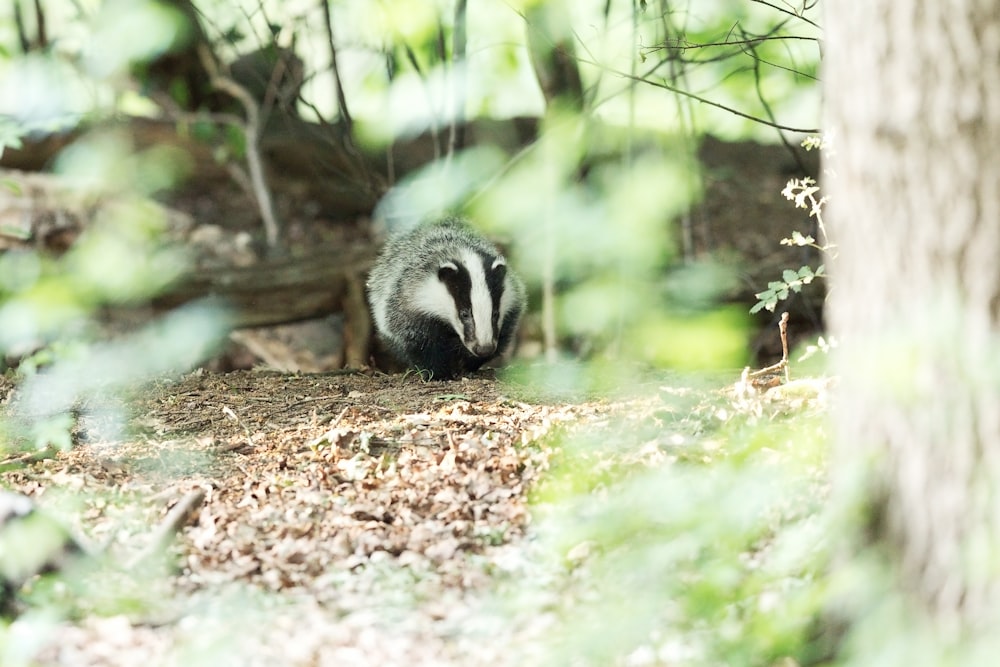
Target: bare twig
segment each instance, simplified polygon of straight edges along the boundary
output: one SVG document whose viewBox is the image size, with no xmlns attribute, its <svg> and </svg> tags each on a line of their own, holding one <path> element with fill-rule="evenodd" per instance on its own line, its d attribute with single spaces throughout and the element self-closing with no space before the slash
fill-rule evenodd
<svg viewBox="0 0 1000 667">
<path fill-rule="evenodd" d="M 783 359 L 767 367 L 751 372 L 747 369 L 745 369 L 745 377 L 750 378 L 772 375 L 779 371 L 785 370 L 788 364 L 784 359 Z"/>
<path fill-rule="evenodd" d="M 13 16 L 20 47 L 23 55 L 29 53 L 32 47 L 32 43 L 28 36 L 23 17 L 20 0 L 15 0 L 13 8 Z"/>
<path fill-rule="evenodd" d="M 396 176 L 394 150 L 395 138 L 393 135 L 385 148 L 386 163 L 387 185 L 390 187 L 394 185 Z M 386 72 L 387 81 L 390 87 L 394 82 L 396 66 L 396 59 L 392 51 L 387 49 L 385 52 Z"/>
<path fill-rule="evenodd" d="M 742 112 L 736 109 L 700 96 L 663 82 L 658 82 L 644 77 L 647 75 L 632 75 L 591 60 L 580 59 L 580 61 L 611 73 L 623 78 L 639 81 L 689 98 L 761 124 L 783 130 L 807 134 L 815 134 L 821 131 L 817 128 L 802 128 L 780 124 Z"/>
<path fill-rule="evenodd" d="M 49 45 L 47 35 L 45 14 L 41 5 L 41 0 L 34 0 L 34 6 L 36 18 L 37 38 L 37 47 L 42 50 L 47 49 Z"/>
<path fill-rule="evenodd" d="M 464 147 L 465 139 L 464 134 L 465 88 L 464 83 L 467 34 L 467 0 L 458 0 L 456 4 L 453 35 L 453 44 L 451 61 L 452 65 L 451 71 L 452 79 L 453 111 L 450 126 L 449 138 L 447 154 L 450 159 L 456 151 Z"/>
<path fill-rule="evenodd" d="M 49 446 L 40 449 L 7 457 L 0 461 L 0 469 L 5 469 L 9 467 L 19 467 L 32 462 L 55 457 L 59 450 L 57 447 Z"/>
<path fill-rule="evenodd" d="M 788 353 L 787 327 L 789 318 L 789 314 L 786 310 L 782 314 L 778 324 L 783 353 L 782 359 L 781 361 L 784 365 L 785 382 L 787 383 L 790 379 Z"/>
<path fill-rule="evenodd" d="M 783 372 L 784 376 L 784 380 L 786 384 L 790 381 L 789 354 L 788 350 L 787 331 L 787 326 L 789 318 L 787 311 L 782 314 L 778 324 L 783 353 L 782 358 L 777 362 L 767 367 L 751 372 L 749 367 L 745 368 L 740 378 L 745 384 L 747 380 L 762 377 L 772 378 L 777 372 Z"/>
<path fill-rule="evenodd" d="M 382 186 L 381 179 L 373 170 L 362 153 L 355 144 L 352 131 L 347 126 L 346 118 L 344 127 L 338 127 L 326 119 L 321 111 L 310 100 L 302 99 L 299 103 L 311 110 L 319 124 L 328 131 L 331 138 L 321 138 L 322 141 L 329 142 L 342 149 L 353 159 L 347 163 L 346 168 L 337 170 L 345 179 L 349 178 L 359 180 L 364 186 L 373 191 L 378 191 Z"/>
<path fill-rule="evenodd" d="M 428 88 L 427 83 L 423 69 L 420 65 L 415 52 L 409 44 L 404 44 L 404 48 L 407 58 L 417 73 L 424 82 L 424 89 L 428 104 L 431 111 L 429 115 L 430 119 L 430 130 L 434 151 L 434 161 L 441 159 L 441 151 L 440 132 L 438 119 L 433 109 L 433 97 Z"/>
<path fill-rule="evenodd" d="M 213 56 L 204 45 L 199 45 L 198 49 L 203 65 L 208 73 L 213 87 L 228 94 L 240 102 L 246 111 L 247 118 L 243 127 L 246 138 L 247 163 L 254 192 L 264 225 L 267 244 L 270 249 L 277 249 L 281 240 L 280 227 L 277 221 L 269 189 L 265 178 L 259 142 L 261 130 L 259 108 L 258 104 L 246 89 L 227 76 L 221 75 Z"/>
<path fill-rule="evenodd" d="M 754 45 L 748 48 L 748 54 L 751 58 L 753 62 L 753 69 L 755 89 L 759 102 L 772 123 L 777 123 L 776 117 L 763 92 L 760 65 L 761 60 L 758 58 Z M 783 130 L 778 129 L 777 133 L 781 142 L 789 152 L 794 160 L 801 173 L 808 173 L 808 170 L 799 152 L 791 143 Z"/>
<path fill-rule="evenodd" d="M 234 113 L 201 111 L 193 112 L 187 111 L 182 108 L 167 95 L 153 91 L 148 95 L 160 108 L 168 120 L 183 124 L 192 125 L 205 122 L 219 124 L 241 126 L 244 120 Z M 131 90 L 138 90 L 138 86 L 134 86 Z"/>
<path fill-rule="evenodd" d="M 697 150 L 697 139 L 698 133 L 695 127 L 696 121 L 690 99 L 675 95 L 674 100 L 683 139 L 690 147 L 691 155 L 695 154 Z M 695 258 L 693 219 L 692 209 L 697 207 L 689 207 L 680 219 L 683 258 L 686 263 L 692 262 Z M 674 30 L 673 23 L 669 18 L 670 13 L 668 0 L 661 0 L 661 17 L 665 39 L 669 39 Z M 677 83 L 680 78 L 687 82 L 687 69 L 680 67 L 676 59 L 668 59 L 668 65 L 671 83 Z M 701 174 L 696 172 L 694 178 L 701 180 Z M 680 30 L 682 35 L 684 30 L 682 26 Z"/>
<path fill-rule="evenodd" d="M 331 71 L 335 85 L 339 113 L 344 123 L 346 134 L 350 136 L 353 126 L 353 120 L 348 107 L 338 64 L 338 54 L 334 34 L 329 0 L 318 0 L 323 11 L 331 62 Z"/>
<path fill-rule="evenodd" d="M 336 416 L 329 422 L 329 426 L 336 427 L 347 413 L 353 406 L 349 405 L 342 409 L 340 413 Z"/>
<path fill-rule="evenodd" d="M 150 543 L 132 564 L 132 568 L 147 562 L 162 552 L 170 543 L 174 537 L 190 519 L 195 510 L 204 502 L 206 495 L 204 490 L 197 489 L 188 493 L 177 502 L 157 528 L 153 534 Z"/>
<path fill-rule="evenodd" d="M 436 43 L 435 43 L 438 60 L 438 62 L 443 63 L 447 61 L 447 48 L 445 32 L 443 23 L 439 17 L 437 24 L 436 39 Z"/>
<path fill-rule="evenodd" d="M 805 17 L 803 14 L 792 11 L 787 8 L 762 0 L 751 0 L 751 2 L 767 6 L 777 11 L 787 14 L 800 20 L 814 27 L 819 28 L 819 25 L 815 22 Z M 803 11 L 807 10 L 813 7 L 815 3 L 808 6 L 803 5 Z"/>
<path fill-rule="evenodd" d="M 748 53 L 747 49 L 753 49 L 758 45 L 768 41 L 808 41 L 820 43 L 820 38 L 800 35 L 787 35 L 779 33 L 791 19 L 784 19 L 775 25 L 765 34 L 753 35 L 746 32 L 738 22 L 734 24 L 723 40 L 712 42 L 691 42 L 683 37 L 684 31 L 680 31 L 677 37 L 671 37 L 671 30 L 667 27 L 662 43 L 654 46 L 641 48 L 640 52 L 643 56 L 660 51 L 667 51 L 668 55 L 665 60 L 672 62 L 678 62 L 688 65 L 699 65 L 717 62 Z M 727 48 L 727 52 L 707 58 L 693 59 L 685 58 L 679 55 L 688 50 L 701 50 L 707 47 L 715 51 L 721 48 Z M 757 59 L 773 68 L 785 70 L 796 76 L 817 79 L 814 75 L 780 64 L 766 61 L 754 54 Z M 668 12 L 662 11 L 665 20 Z M 734 37 L 734 33 L 739 33 L 739 38 Z M 656 71 L 661 63 L 652 69 Z"/>
<path fill-rule="evenodd" d="M 679 51 L 697 49 L 708 47 L 737 46 L 754 46 L 767 41 L 809 41 L 818 42 L 819 38 L 797 35 L 759 35 L 761 36 L 745 37 L 741 39 L 727 39 L 720 42 L 693 43 L 679 38 L 672 40 L 665 40 L 663 45 L 647 47 L 643 50 L 646 54 L 662 50 Z"/>
</svg>

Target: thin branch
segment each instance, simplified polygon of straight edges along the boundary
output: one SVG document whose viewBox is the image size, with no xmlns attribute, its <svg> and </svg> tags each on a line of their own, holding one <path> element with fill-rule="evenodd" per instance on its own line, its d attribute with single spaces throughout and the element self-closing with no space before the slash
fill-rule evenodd
<svg viewBox="0 0 1000 667">
<path fill-rule="evenodd" d="M 28 37 L 26 28 L 24 22 L 20 0 L 15 0 L 14 7 L 14 20 L 21 50 L 24 55 L 28 54 L 32 47 L 31 41 Z"/>
<path fill-rule="evenodd" d="M 385 149 L 386 155 L 386 162 L 387 184 L 390 188 L 395 184 L 395 165 L 394 150 L 395 138 L 393 137 L 387 145 Z M 396 67 L 396 59 L 395 55 L 391 49 L 387 49 L 385 53 L 386 61 L 386 75 L 389 88 L 394 83 Z"/>
<path fill-rule="evenodd" d="M 437 22 L 436 38 L 435 42 L 437 58 L 437 61 L 443 72 L 448 62 L 448 58 L 447 47 L 444 26 L 439 14 Z M 444 153 L 447 159 L 451 154 L 450 144 L 446 145 L 442 137 L 442 143 L 440 151 Z M 444 111 L 448 105 L 448 101 L 444 99 L 443 104 L 441 121 L 444 122 Z"/>
<path fill-rule="evenodd" d="M 782 360 L 784 364 L 784 374 L 786 383 L 790 382 L 790 374 L 788 357 L 789 353 L 787 333 L 787 328 L 789 317 L 788 310 L 782 313 L 778 326 L 783 351 Z"/>
<path fill-rule="evenodd" d="M 436 38 L 435 44 L 439 63 L 443 63 L 446 62 L 448 56 L 445 32 L 443 24 L 439 17 L 437 24 Z"/>
<path fill-rule="evenodd" d="M 42 449 L 29 451 L 29 452 L 14 454 L 0 460 L 0 470 L 6 472 L 13 468 L 20 468 L 30 463 L 55 457 L 59 451 L 59 447 L 47 446 Z"/>
<path fill-rule="evenodd" d="M 784 13 L 796 18 L 814 27 L 819 28 L 820 26 L 815 22 L 807 18 L 803 15 L 795 12 L 788 9 L 771 3 L 764 0 L 751 0 L 751 2 L 764 5 L 782 13 Z M 803 11 L 811 8 L 815 3 L 813 5 L 803 6 Z"/>
<path fill-rule="evenodd" d="M 231 125 L 240 126 L 245 122 L 238 114 L 227 112 L 214 112 L 202 110 L 196 111 L 188 111 L 179 106 L 169 95 L 153 90 L 146 94 L 156 104 L 163 113 L 166 119 L 172 122 L 192 125 L 205 122 L 223 125 Z M 129 91 L 139 91 L 139 85 L 131 81 L 127 86 Z"/>
<path fill-rule="evenodd" d="M 579 61 L 599 68 L 623 78 L 634 80 L 684 96 L 702 103 L 767 126 L 792 132 L 815 134 L 821 131 L 817 128 L 800 128 L 784 125 L 742 112 L 736 109 L 708 99 L 668 84 L 647 79 L 642 76 L 631 75 L 596 62 L 582 59 Z"/>
<path fill-rule="evenodd" d="M 274 35 L 272 34 L 269 40 L 265 41 L 256 31 L 256 27 L 257 21 L 254 20 L 254 15 L 250 12 L 245 4 L 239 3 L 238 8 L 251 32 L 252 32 L 258 48 L 264 47 L 266 43 L 274 43 Z M 270 26 L 271 24 L 266 15 L 261 0 L 257 1 L 257 9 L 263 15 L 265 23 Z M 218 26 L 214 26 L 217 32 L 221 32 Z M 230 44 L 234 46 L 236 45 L 230 40 Z"/>
<path fill-rule="evenodd" d="M 598 72 L 597 77 L 587 88 L 584 92 L 583 108 L 592 110 L 602 83 L 602 73 Z M 603 35 L 609 34 L 611 30 L 610 15 L 612 0 L 605 0 L 605 4 L 602 11 L 603 29 Z M 592 58 L 596 58 L 574 28 L 572 31 L 574 38 L 580 46 Z"/>
<path fill-rule="evenodd" d="M 453 35 L 452 61 L 452 92 L 454 105 L 450 128 L 448 150 L 447 154 L 450 158 L 457 150 L 463 149 L 465 142 L 465 92 L 464 79 L 466 71 L 465 65 L 467 41 L 467 0 L 458 0 L 456 4 Z"/>
<path fill-rule="evenodd" d="M 331 71 L 335 85 L 339 113 L 343 121 L 347 135 L 351 135 L 353 126 L 353 120 L 348 108 L 338 64 L 338 54 L 333 29 L 332 17 L 328 0 L 319 0 L 324 16 L 324 20 L 331 60 Z"/>
<path fill-rule="evenodd" d="M 757 61 L 772 68 L 785 71 L 794 76 L 800 76 L 815 81 L 819 82 L 819 77 L 813 75 L 803 71 L 799 70 L 764 59 L 755 54 L 754 57 Z"/>
<path fill-rule="evenodd" d="M 37 32 L 37 44 L 40 49 L 47 49 L 49 45 L 47 34 L 45 13 L 44 12 L 41 5 L 41 0 L 34 0 L 34 7 L 36 16 Z"/>
<path fill-rule="evenodd" d="M 404 48 L 407 58 L 418 74 L 424 83 L 424 89 L 430 111 L 430 130 L 432 141 L 434 148 L 434 159 L 438 160 L 441 156 L 440 133 L 438 125 L 438 119 L 433 112 L 433 100 L 429 90 L 427 90 L 427 80 L 421 67 L 414 51 L 410 45 L 404 43 Z"/>
<path fill-rule="evenodd" d="M 150 561 L 168 547 L 173 539 L 183 528 L 206 498 L 205 490 L 197 489 L 188 493 L 176 503 L 153 533 L 147 546 L 141 553 L 130 565 L 130 570 Z"/>
<path fill-rule="evenodd" d="M 794 35 L 764 35 L 736 40 L 725 40 L 718 42 L 694 43 L 678 38 L 672 43 L 665 41 L 663 45 L 648 47 L 643 51 L 650 53 L 661 50 L 677 50 L 681 51 L 706 47 L 738 46 L 755 45 L 768 41 L 809 41 L 818 42 L 819 38 Z"/>
<path fill-rule="evenodd" d="M 696 153 L 697 149 L 696 141 L 697 133 L 694 127 L 696 123 L 690 100 L 678 96 L 674 96 L 678 120 L 681 127 L 681 134 L 685 142 L 690 142 L 692 155 Z M 686 264 L 695 260 L 694 233 L 694 211 L 697 207 L 689 207 L 680 219 L 683 258 Z M 663 33 L 666 40 L 673 31 L 673 24 L 668 0 L 661 0 L 661 16 Z M 678 66 L 678 62 L 673 59 L 669 59 L 670 80 L 676 83 L 680 78 L 687 82 L 687 70 Z M 697 179 L 699 185 L 704 186 L 700 170 L 696 170 L 692 179 Z M 681 34 L 685 28 L 680 28 Z"/>
<path fill-rule="evenodd" d="M 773 38 L 767 35 L 763 40 L 760 36 L 748 37 L 746 32 L 739 26 L 740 35 L 746 40 L 746 47 L 742 48 L 743 53 L 751 56 L 756 61 L 764 64 L 776 69 L 784 70 L 796 76 L 801 76 L 816 81 L 820 80 L 817 77 L 802 71 L 761 58 L 756 50 L 757 45 L 765 41 L 769 41 Z M 785 20 L 775 26 L 771 34 L 784 27 L 788 20 Z M 803 40 L 814 41 L 819 44 L 820 40 L 811 38 L 794 38 Z M 776 35 L 773 39 L 780 39 Z M 788 39 L 793 39 L 790 35 Z"/>
<path fill-rule="evenodd" d="M 718 42 L 698 43 L 692 43 L 679 37 L 672 40 L 665 38 L 664 44 L 652 47 L 646 47 L 640 50 L 643 58 L 652 53 L 660 51 L 669 51 L 673 55 L 668 60 L 694 65 L 720 62 L 739 55 L 745 55 L 747 46 L 753 47 L 757 44 L 767 41 L 813 41 L 819 44 L 820 40 L 810 37 L 777 34 L 790 20 L 784 19 L 773 27 L 767 34 L 750 36 L 741 28 L 738 22 L 731 27 L 724 40 Z M 725 54 L 699 59 L 686 59 L 678 55 L 683 51 L 699 49 L 703 47 L 736 47 Z M 781 65 L 764 61 L 768 65 L 808 78 L 817 79 L 812 75 Z M 731 37 L 738 30 L 743 39 L 735 39 Z"/>
<path fill-rule="evenodd" d="M 247 163 L 251 180 L 264 225 L 267 244 L 270 249 L 279 248 L 280 238 L 280 227 L 277 221 L 269 189 L 266 182 L 260 148 L 260 118 L 258 104 L 246 89 L 228 77 L 220 74 L 214 58 L 205 45 L 199 45 L 198 50 L 201 61 L 209 75 L 211 84 L 214 88 L 228 94 L 240 102 L 246 111 L 247 119 L 243 127 L 246 140 Z"/>
<path fill-rule="evenodd" d="M 759 102 L 772 123 L 776 123 L 776 117 L 771 106 L 767 101 L 763 92 L 762 85 L 760 67 L 761 60 L 757 58 L 756 53 L 751 46 L 748 53 L 751 57 L 754 63 L 753 72 L 754 76 L 755 90 Z M 781 142 L 791 154 L 801 172 L 808 173 L 808 170 L 805 165 L 800 154 L 787 138 L 784 131 L 779 129 L 777 133 Z"/>
</svg>

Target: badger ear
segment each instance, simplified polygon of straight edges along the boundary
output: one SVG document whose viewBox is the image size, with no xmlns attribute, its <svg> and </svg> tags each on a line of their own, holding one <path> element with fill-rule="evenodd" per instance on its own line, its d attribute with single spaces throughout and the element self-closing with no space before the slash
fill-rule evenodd
<svg viewBox="0 0 1000 667">
<path fill-rule="evenodd" d="M 440 280 L 444 281 L 458 273 L 458 267 L 454 262 L 448 261 L 444 261 L 439 265 L 438 272 L 438 276 Z"/>
<path fill-rule="evenodd" d="M 502 256 L 498 256 L 494 261 L 491 267 L 491 272 L 496 276 L 500 278 L 504 277 L 506 273 L 506 259 Z"/>
</svg>

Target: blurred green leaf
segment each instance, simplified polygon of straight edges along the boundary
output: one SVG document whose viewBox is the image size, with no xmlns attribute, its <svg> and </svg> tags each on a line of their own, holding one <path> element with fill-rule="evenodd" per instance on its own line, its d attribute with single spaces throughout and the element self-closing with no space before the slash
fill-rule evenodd
<svg viewBox="0 0 1000 667">
<path fill-rule="evenodd" d="M 167 50 L 184 26 L 182 14 L 168 4 L 151 0 L 110 0 L 101 4 L 101 8 L 94 18 L 89 37 L 91 41 L 85 53 L 86 64 L 96 78 L 110 77 L 127 69 L 132 62 L 147 60 Z"/>
</svg>

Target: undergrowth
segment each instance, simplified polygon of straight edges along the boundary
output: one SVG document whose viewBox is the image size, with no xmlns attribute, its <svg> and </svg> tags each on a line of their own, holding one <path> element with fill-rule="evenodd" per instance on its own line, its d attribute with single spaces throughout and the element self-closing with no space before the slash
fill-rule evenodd
<svg viewBox="0 0 1000 667">
<path fill-rule="evenodd" d="M 827 494 L 827 422 L 821 395 L 790 401 L 759 398 L 755 409 L 740 408 L 726 392 L 687 392 L 697 400 L 682 414 L 670 406 L 677 390 L 666 388 L 639 408 L 635 405 L 601 428 L 558 432 L 553 448 L 559 452 L 553 475 L 535 491 L 539 530 L 566 580 L 558 608 L 559 624 L 550 647 L 552 664 L 645 664 L 730 665 L 811 664 L 824 649 L 812 639 L 826 587 L 824 574 L 831 546 L 824 504 Z"/>
</svg>

